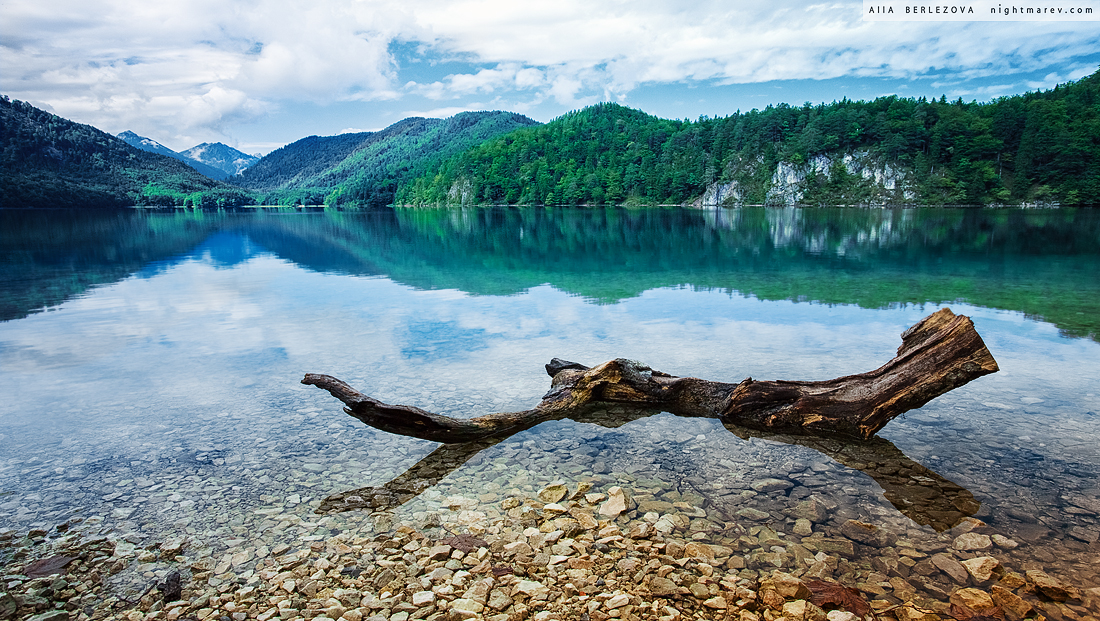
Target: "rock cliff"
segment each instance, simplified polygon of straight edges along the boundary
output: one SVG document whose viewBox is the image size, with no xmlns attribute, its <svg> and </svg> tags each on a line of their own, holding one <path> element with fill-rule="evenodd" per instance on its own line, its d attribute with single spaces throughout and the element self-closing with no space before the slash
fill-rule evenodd
<svg viewBox="0 0 1100 621">
<path fill-rule="evenodd" d="M 736 206 L 748 204 L 783 205 L 817 204 L 882 205 L 910 202 L 916 198 L 911 172 L 874 157 L 864 150 L 855 153 L 818 155 L 801 162 L 779 161 L 770 172 L 762 158 L 737 162 L 727 169 L 726 181 L 712 183 L 701 196 L 692 203 L 696 207 L 719 206 Z"/>
</svg>

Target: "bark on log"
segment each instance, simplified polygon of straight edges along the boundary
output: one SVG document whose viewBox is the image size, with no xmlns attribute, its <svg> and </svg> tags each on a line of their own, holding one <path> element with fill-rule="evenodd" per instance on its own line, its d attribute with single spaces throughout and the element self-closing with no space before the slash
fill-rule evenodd
<svg viewBox="0 0 1100 621">
<path fill-rule="evenodd" d="M 999 370 L 996 363 L 968 317 L 954 314 L 947 307 L 923 319 L 902 334 L 902 343 L 893 359 L 874 371 L 823 381 L 754 381 L 751 377 L 737 384 L 671 376 L 632 360 L 616 359 L 593 368 L 555 358 L 545 368 L 552 378 L 551 389 L 536 407 L 522 412 L 499 413 L 468 419 L 457 419 L 428 412 L 414 406 L 386 404 L 361 393 L 335 377 L 308 373 L 301 383 L 321 387 L 345 404 L 345 412 L 366 424 L 385 431 L 444 443 L 459 443 L 510 435 L 545 421 L 576 417 L 599 402 L 616 402 L 660 408 L 682 416 L 717 417 L 730 424 L 777 433 L 820 435 L 839 434 L 867 440 L 894 418 L 976 378 Z"/>
</svg>

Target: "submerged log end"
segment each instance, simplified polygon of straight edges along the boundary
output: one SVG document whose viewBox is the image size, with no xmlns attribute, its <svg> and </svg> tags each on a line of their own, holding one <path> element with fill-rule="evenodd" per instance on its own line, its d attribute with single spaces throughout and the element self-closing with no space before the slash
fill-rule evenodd
<svg viewBox="0 0 1100 621">
<path fill-rule="evenodd" d="M 979 373 L 974 377 L 999 371 L 998 365 L 974 327 L 973 321 L 965 315 L 956 315 L 948 308 L 944 308 L 923 319 L 902 334 L 902 344 L 898 347 L 896 359 L 923 347 L 930 346 L 937 341 L 950 342 L 952 349 L 950 354 L 960 367 L 966 365 L 977 365 L 980 369 L 971 369 L 967 372 Z"/>
<path fill-rule="evenodd" d="M 999 366 L 975 328 L 972 320 L 964 315 L 955 315 L 947 307 L 931 315 L 902 334 L 903 342 L 895 359 L 874 373 L 882 371 L 895 375 L 903 381 L 890 377 L 891 382 L 904 384 L 899 388 L 884 395 L 858 426 L 860 437 L 870 438 L 894 418 L 904 412 L 921 407 L 933 399 L 982 376 L 999 371 Z"/>
<path fill-rule="evenodd" d="M 955 314 L 945 308 L 925 318 L 902 334 L 903 342 L 896 357 L 878 369 L 866 373 L 817 382 L 743 381 L 730 395 L 721 409 L 721 418 L 732 423 L 768 431 L 802 434 L 841 434 L 869 440 L 892 419 L 972 380 L 998 370 L 997 364 L 968 317 Z"/>
<path fill-rule="evenodd" d="M 326 391 L 349 407 L 367 397 L 346 383 L 339 379 L 328 375 L 307 373 L 301 381 L 302 384 L 316 386 Z"/>
</svg>

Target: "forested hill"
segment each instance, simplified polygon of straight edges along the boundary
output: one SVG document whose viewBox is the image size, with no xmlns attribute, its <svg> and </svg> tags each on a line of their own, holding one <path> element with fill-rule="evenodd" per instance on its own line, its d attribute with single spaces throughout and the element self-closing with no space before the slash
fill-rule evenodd
<svg viewBox="0 0 1100 621">
<path fill-rule="evenodd" d="M 252 198 L 247 192 L 207 178 L 179 161 L 135 148 L 117 138 L 90 126 L 73 122 L 19 101 L 0 95 L 0 143 L 4 151 L 0 155 L 0 207 L 114 207 L 140 205 L 195 205 L 228 206 L 250 203 Z"/>
<path fill-rule="evenodd" d="M 783 104 L 721 118 L 701 118 L 697 121 L 666 120 L 614 104 L 601 104 L 565 115 L 546 124 L 503 135 L 452 158 L 401 188 L 396 198 L 399 204 L 495 203 L 516 204 L 695 203 L 714 204 L 981 204 L 1038 202 L 1092 204 L 1100 202 L 1100 77 L 1100 73 L 1048 90 L 1001 98 L 987 103 L 891 97 L 796 107 Z"/>
<path fill-rule="evenodd" d="M 324 137 L 310 136 L 272 152 L 240 175 L 234 182 L 261 193 L 262 202 L 282 204 L 390 205 L 399 185 L 435 167 L 444 159 L 464 151 L 489 139 L 516 129 L 536 125 L 535 121 L 514 112 L 467 112 L 445 119 L 407 118 L 381 131 Z"/>
</svg>

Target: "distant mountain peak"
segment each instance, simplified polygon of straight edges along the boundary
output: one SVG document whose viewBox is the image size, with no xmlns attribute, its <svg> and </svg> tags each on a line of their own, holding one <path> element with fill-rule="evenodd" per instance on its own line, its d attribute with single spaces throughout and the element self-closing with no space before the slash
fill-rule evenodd
<svg viewBox="0 0 1100 621">
<path fill-rule="evenodd" d="M 233 172 L 227 172 L 219 167 L 211 165 L 199 159 L 190 156 L 185 153 L 179 153 L 172 150 L 153 139 L 141 136 L 132 131 L 128 130 L 117 134 L 117 137 L 132 146 L 142 150 L 167 156 L 180 161 L 190 166 L 205 176 L 217 180 L 222 180 L 237 173 Z"/>
<path fill-rule="evenodd" d="M 117 137 L 130 145 L 143 150 L 173 157 L 179 155 L 174 151 L 154 140 L 146 137 L 141 136 L 132 131 L 128 130 L 117 134 Z"/>
<path fill-rule="evenodd" d="M 204 142 L 181 153 L 183 155 L 220 170 L 230 176 L 239 174 L 257 162 L 261 158 L 243 152 L 220 142 L 212 143 Z"/>
</svg>

